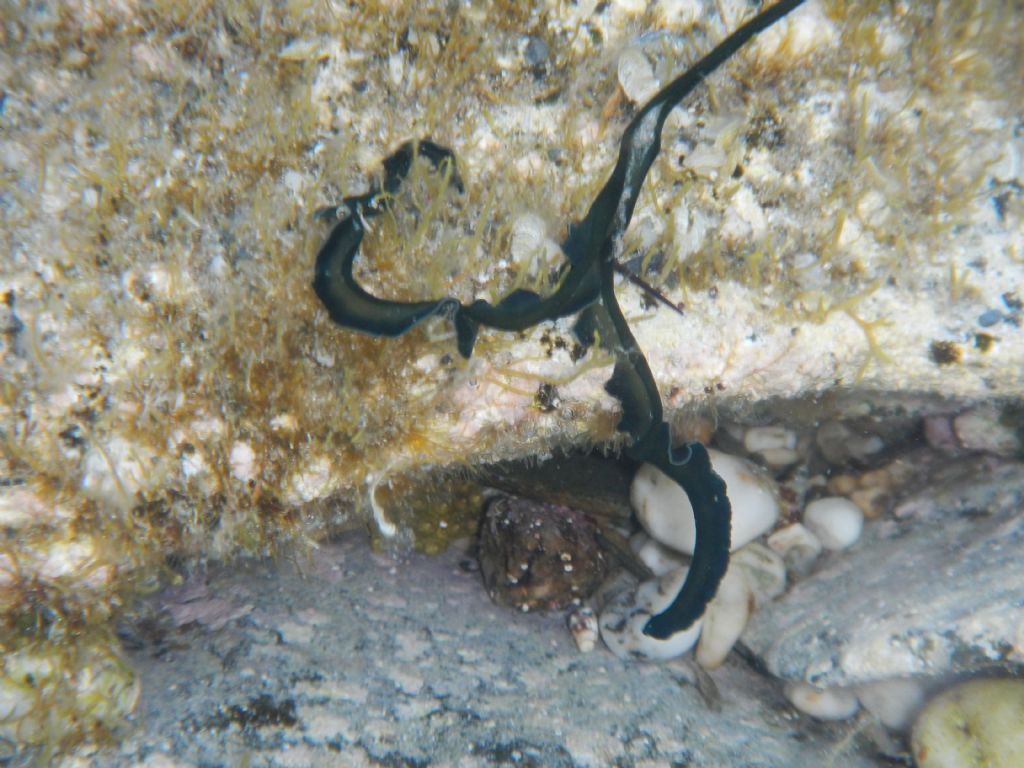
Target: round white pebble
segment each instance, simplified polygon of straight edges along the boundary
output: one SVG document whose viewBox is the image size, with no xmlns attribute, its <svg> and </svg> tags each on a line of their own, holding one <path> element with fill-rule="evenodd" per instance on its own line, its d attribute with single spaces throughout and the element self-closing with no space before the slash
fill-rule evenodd
<svg viewBox="0 0 1024 768">
<path fill-rule="evenodd" d="M 832 550 L 844 549 L 854 544 L 862 534 L 864 517 L 860 508 L 850 500 L 842 497 L 826 497 L 811 502 L 804 510 L 803 523 L 811 532 L 815 534 L 825 548 Z"/>
<path fill-rule="evenodd" d="M 638 470 L 631 487 L 631 501 L 641 524 L 652 538 L 680 552 L 693 554 L 695 542 L 695 527 L 693 513 L 688 497 L 679 485 L 654 466 L 645 464 Z M 732 519 L 730 549 L 735 550 L 751 541 L 771 528 L 780 515 L 772 479 L 743 459 L 713 450 L 709 450 L 712 467 L 725 481 L 732 509 Z"/>
<path fill-rule="evenodd" d="M 656 579 L 641 583 L 635 590 L 629 590 L 613 598 L 601 612 L 599 619 L 601 637 L 612 652 L 621 659 L 640 658 L 662 660 L 674 658 L 688 652 L 696 643 L 701 631 L 702 620 L 697 621 L 687 629 L 676 633 L 663 641 L 643 634 L 643 629 L 647 621 L 670 605 L 684 582 L 688 569 L 682 568 Z"/>
<path fill-rule="evenodd" d="M 684 567 L 688 564 L 688 559 L 674 550 L 660 543 L 642 531 L 633 535 L 630 539 L 630 546 L 639 559 L 658 577 L 672 571 Z"/>
<path fill-rule="evenodd" d="M 857 694 L 862 706 L 885 726 L 895 731 L 906 731 L 914 721 L 924 702 L 924 689 L 921 681 L 905 678 L 896 678 L 863 684 L 857 687 Z"/>
<path fill-rule="evenodd" d="M 785 685 L 784 694 L 793 706 L 806 714 L 821 720 L 834 721 L 846 720 L 856 714 L 859 704 L 857 696 L 851 691 L 839 688 L 821 689 L 803 682 L 791 681 Z"/>
</svg>

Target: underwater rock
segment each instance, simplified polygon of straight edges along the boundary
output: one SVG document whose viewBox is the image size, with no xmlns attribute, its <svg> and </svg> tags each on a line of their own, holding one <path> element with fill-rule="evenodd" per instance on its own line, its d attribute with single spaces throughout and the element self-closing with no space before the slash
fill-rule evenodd
<svg viewBox="0 0 1024 768">
<path fill-rule="evenodd" d="M 779 677 L 831 687 L 854 685 L 888 678 L 971 672 L 999 660 L 1024 661 L 1024 611 L 1018 598 L 1024 591 L 1024 520 L 1018 502 L 1024 492 L 1024 466 L 978 463 L 938 469 L 926 490 L 904 506 L 918 512 L 896 520 L 876 521 L 866 528 L 860 545 L 824 560 L 812 574 L 792 585 L 785 594 L 753 614 L 743 641 Z"/>
<path fill-rule="evenodd" d="M 604 391 L 609 365 L 545 346 L 544 333 L 569 337 L 569 322 L 521 335 L 489 333 L 472 364 L 452 363 L 453 340 L 429 327 L 408 344 L 349 338 L 317 306 L 304 265 L 322 239 L 312 213 L 342 193 L 359 193 L 379 159 L 430 124 L 455 151 L 467 181 L 465 198 L 446 200 L 426 189 L 417 210 L 377 228 L 362 271 L 388 296 L 501 295 L 523 276 L 497 264 L 507 252 L 509 215 L 540 209 L 562 222 L 582 213 L 581 190 L 595 190 L 606 171 L 628 108 L 610 103 L 617 84 L 608 67 L 643 13 L 593 12 L 593 3 L 533 3 L 520 14 L 489 14 L 481 5 L 429 0 L 420 13 L 366 14 L 357 4 L 331 3 L 233 15 L 228 33 L 218 4 L 197 6 L 196 13 L 146 16 L 135 3 L 48 1 L 30 18 L 8 18 L 0 64 L 5 84 L 0 163 L 7 186 L 1 220 L 8 244 L 0 288 L 6 319 L 2 324 L 4 483 L 40 485 L 46 505 L 57 496 L 76 540 L 102 542 L 65 582 L 43 584 L 41 610 L 61 618 L 123 604 L 171 559 L 269 552 L 368 523 L 368 489 L 407 469 L 448 470 L 609 440 L 616 408 Z M 652 278 L 687 314 L 653 306 L 632 286 L 619 292 L 670 412 L 698 401 L 716 407 L 827 392 L 837 386 L 977 399 L 1024 394 L 1020 301 L 1006 279 L 1019 271 L 1021 218 L 1017 126 L 1022 87 L 1016 63 L 1022 19 L 985 2 L 974 15 L 941 14 L 936 4 L 818 4 L 807 22 L 781 24 L 773 45 L 736 58 L 713 79 L 714 95 L 685 105 L 686 127 L 665 132 L 665 150 L 634 216 L 670 222 L 650 251 L 667 255 Z M 693 46 L 720 40 L 742 3 L 723 20 L 709 0 L 656 2 L 652 17 L 692 43 L 669 67 L 678 72 L 694 60 Z M 714 235 L 738 193 L 764 211 L 766 239 L 719 251 Z M 17 562 L 45 561 L 55 542 L 19 534 L 7 543 Z M 547 75 L 539 82 L 519 52 L 525 34 L 545 38 Z M 715 173 L 683 181 L 691 147 L 714 148 Z M 556 383 L 561 404 L 555 415 L 535 406 L 540 383 Z M 78 589 L 93 570 L 117 574 L 98 591 Z M 250 446 L 253 460 L 231 467 L 233 445 Z M 994 308 L 999 320 L 980 334 L 977 317 Z M 214 417 L 224 428 L 208 432 L 196 424 Z M 938 360 L 931 352 L 935 340 L 951 345 Z M 18 627 L 21 600 L 4 619 Z M 1 640 L 21 643 L 14 628 Z"/>
<path fill-rule="evenodd" d="M 912 752 L 917 768 L 1018 768 L 1024 764 L 1024 680 L 994 678 L 973 680 L 956 685 L 938 695 L 926 705 L 914 725 L 912 735 Z"/>
<path fill-rule="evenodd" d="M 599 543 L 594 523 L 585 515 L 567 507 L 502 496 L 489 504 L 480 528 L 479 547 L 480 569 L 487 592 L 495 602 L 524 610 L 555 610 L 579 603 L 594 591 L 608 572 L 608 561 Z"/>
</svg>

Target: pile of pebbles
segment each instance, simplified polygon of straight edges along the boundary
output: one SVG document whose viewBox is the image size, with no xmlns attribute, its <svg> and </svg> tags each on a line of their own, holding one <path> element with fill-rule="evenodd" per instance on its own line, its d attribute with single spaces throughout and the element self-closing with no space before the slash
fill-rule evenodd
<svg viewBox="0 0 1024 768">
<path fill-rule="evenodd" d="M 645 620 L 668 605 L 684 580 L 695 537 L 690 503 L 680 488 L 653 466 L 642 465 L 632 478 L 630 500 L 638 527 L 620 529 L 650 578 L 622 572 L 612 576 L 588 599 L 574 593 L 569 623 L 582 651 L 594 648 L 597 634 L 619 658 L 666 660 L 690 653 L 706 671 L 721 666 L 734 648 L 778 679 L 788 701 L 803 714 L 821 721 L 844 721 L 860 715 L 883 752 L 905 758 L 910 749 L 918 766 L 973 765 L 963 754 L 996 755 L 991 765 L 1024 765 L 1023 681 L 1012 679 L 1024 669 L 1024 518 L 1024 443 L 1018 411 L 1011 406 L 920 408 L 848 404 L 840 417 L 752 425 L 724 424 L 713 433 L 711 463 L 727 484 L 733 512 L 730 568 L 706 613 L 692 628 L 661 641 L 642 634 Z M 991 715 L 992 727 L 957 732 L 963 697 L 983 695 L 993 685 L 992 701 L 1005 702 L 1005 711 Z M 687 436 L 706 437 L 708 424 Z"/>
</svg>

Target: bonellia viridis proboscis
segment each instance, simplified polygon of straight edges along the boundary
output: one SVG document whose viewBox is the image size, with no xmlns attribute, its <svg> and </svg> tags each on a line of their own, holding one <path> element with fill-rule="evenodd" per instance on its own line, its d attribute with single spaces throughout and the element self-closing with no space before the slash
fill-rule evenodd
<svg viewBox="0 0 1024 768">
<path fill-rule="evenodd" d="M 455 324 L 459 354 L 469 358 L 481 326 L 504 331 L 522 331 L 542 322 L 578 314 L 573 332 L 584 349 L 596 344 L 614 356 L 615 364 L 605 390 L 621 402 L 622 413 L 616 428 L 630 438 L 624 452 L 630 459 L 655 465 L 683 489 L 692 504 L 697 543 L 687 576 L 671 605 L 645 622 L 644 634 L 662 640 L 691 626 L 703 613 L 716 592 L 729 563 L 731 510 L 724 481 L 712 470 L 707 449 L 697 441 L 674 448 L 656 382 L 615 298 L 614 277 L 623 240 L 648 171 L 659 152 L 662 128 L 671 110 L 745 43 L 802 4 L 803 0 L 782 0 L 743 24 L 688 70 L 670 82 L 636 113 L 622 136 L 616 165 L 583 219 L 571 225 L 561 247 L 567 261 L 558 288 L 546 297 L 525 289 L 515 290 L 495 304 L 479 299 L 467 305 L 451 297 L 410 303 L 378 299 L 360 286 L 353 276 L 353 263 L 366 230 L 366 220 L 385 212 L 418 155 L 446 173 L 455 188 L 463 188 L 452 151 L 429 140 L 406 142 L 384 161 L 381 186 L 321 211 L 319 216 L 337 221 L 317 256 L 313 287 L 334 322 L 349 329 L 377 336 L 398 337 L 433 315 L 447 313 Z"/>
</svg>

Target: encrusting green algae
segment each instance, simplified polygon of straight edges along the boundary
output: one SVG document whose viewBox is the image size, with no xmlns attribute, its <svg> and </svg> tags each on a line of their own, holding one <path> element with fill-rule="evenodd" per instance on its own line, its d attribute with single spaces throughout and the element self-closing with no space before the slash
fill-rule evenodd
<svg viewBox="0 0 1024 768">
<path fill-rule="evenodd" d="M 106 734 L 132 706 L 133 679 L 113 648 L 111 623 L 127 599 L 174 576 L 167 563 L 282 552 L 370 520 L 372 500 L 401 534 L 433 549 L 466 526 L 430 527 L 432 514 L 383 506 L 416 481 L 429 485 L 481 462 L 607 442 L 615 436 L 616 403 L 601 393 L 613 361 L 597 352 L 574 360 L 568 322 L 526 334 L 482 333 L 469 363 L 458 359 L 450 329 L 440 320 L 396 340 L 365 338 L 336 329 L 309 288 L 309 266 L 324 235 L 312 212 L 365 187 L 379 162 L 410 137 L 430 136 L 457 155 L 466 194 L 448 197 L 430 173 L 407 185 L 421 200 L 376 220 L 361 282 L 391 299 L 501 297 L 518 287 L 551 290 L 551 267 L 540 258 L 533 272 L 512 257 L 514 223 L 534 215 L 557 243 L 601 188 L 634 107 L 620 91 L 616 63 L 622 51 L 653 29 L 680 39 L 687 59 L 652 67 L 655 78 L 681 71 L 743 20 L 745 3 L 430 4 L 226 3 L 186 7 L 174 2 L 109 1 L 7 5 L 0 13 L 0 214 L 4 234 L 0 459 L 0 708 L 31 690 L 33 707 L 0 711 L 2 735 L 62 748 Z M 637 288 L 619 287 L 621 305 L 671 412 L 684 407 L 718 407 L 845 386 L 979 398 L 1019 396 L 1024 340 L 1010 321 L 984 329 L 991 343 L 976 344 L 978 316 L 1014 300 L 1022 262 L 1021 20 L 1010 2 L 812 3 L 733 59 L 684 110 L 674 112 L 624 242 L 625 258 L 685 313 L 650 306 Z M 934 342 L 955 345 L 958 362 L 938 366 L 930 353 Z M 24 674 L 26 659 L 40 659 L 53 676 Z"/>
</svg>

